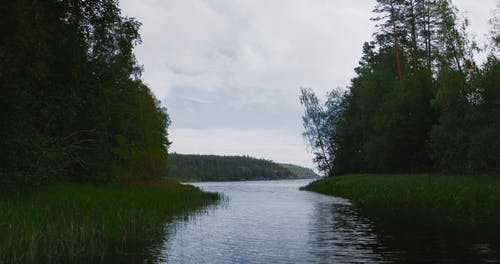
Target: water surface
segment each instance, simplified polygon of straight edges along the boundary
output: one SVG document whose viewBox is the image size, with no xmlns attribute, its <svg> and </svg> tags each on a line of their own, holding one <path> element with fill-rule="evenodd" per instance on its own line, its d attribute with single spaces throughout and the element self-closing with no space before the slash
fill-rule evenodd
<svg viewBox="0 0 500 264">
<path fill-rule="evenodd" d="M 310 180 L 220 182 L 194 183 L 204 190 L 222 193 L 226 198 L 220 205 L 209 207 L 206 211 L 191 216 L 186 220 L 179 220 L 170 225 L 166 240 L 160 251 L 159 261 L 170 263 L 402 263 L 459 263 L 500 263 L 498 251 L 490 242 L 475 238 L 457 236 L 453 238 L 429 228 L 410 228 L 406 225 L 401 226 L 379 222 L 375 219 L 366 217 L 353 205 L 345 199 L 297 190 L 307 184 Z"/>
</svg>

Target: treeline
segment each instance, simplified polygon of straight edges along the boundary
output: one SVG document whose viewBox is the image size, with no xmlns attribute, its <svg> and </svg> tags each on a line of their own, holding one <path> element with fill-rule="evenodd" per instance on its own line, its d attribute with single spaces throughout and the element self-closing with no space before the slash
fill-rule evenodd
<svg viewBox="0 0 500 264">
<path fill-rule="evenodd" d="M 297 178 L 316 178 L 320 176 L 312 170 L 312 169 L 299 166 L 293 164 L 281 163 L 277 163 L 281 166 L 287 169 L 293 173 Z"/>
<path fill-rule="evenodd" d="M 315 161 L 322 172 L 327 175 L 362 172 L 426 172 L 431 171 L 481 174 L 500 174 L 500 62 L 498 56 L 500 45 L 500 24 L 498 16 L 499 4 L 496 16 L 490 20 L 492 28 L 489 56 L 484 64 L 477 66 L 472 55 L 480 49 L 467 33 L 467 20 L 459 17 L 457 9 L 450 0 L 377 0 L 373 20 L 377 21 L 377 29 L 372 40 L 363 44 L 363 54 L 347 92 L 330 91 L 325 104 L 321 104 L 311 89 L 303 89 L 300 99 L 305 109 L 303 119 L 305 130 L 304 134 L 314 151 Z"/>
<path fill-rule="evenodd" d="M 270 180 L 287 179 L 302 178 L 291 171 L 280 165 L 271 161 L 262 159 L 258 159 L 246 156 L 227 156 L 205 155 L 179 154 L 173 153 L 169 155 L 169 165 L 166 171 L 166 177 L 173 179 L 184 181 L 230 181 L 253 180 Z"/>
<path fill-rule="evenodd" d="M 159 175 L 164 171 L 169 143 L 165 132 L 169 122 L 166 111 L 140 78 L 141 69 L 132 52 L 133 46 L 140 42 L 138 31 L 140 23 L 133 19 L 121 15 L 117 0 L 63 1 L 53 0 L 35 1 L 19 0 L 15 1 L 4 1 L 0 6 L 0 94 L 0 186 L 37 185 L 47 181 L 66 179 L 85 182 L 102 183 L 116 181 L 146 180 Z"/>
</svg>

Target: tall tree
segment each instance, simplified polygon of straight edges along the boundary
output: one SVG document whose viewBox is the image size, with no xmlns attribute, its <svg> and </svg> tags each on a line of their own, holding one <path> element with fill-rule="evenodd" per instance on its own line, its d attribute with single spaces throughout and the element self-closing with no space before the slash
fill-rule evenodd
<svg viewBox="0 0 500 264">
<path fill-rule="evenodd" d="M 405 14 L 402 12 L 403 0 L 377 0 L 377 4 L 374 10 L 379 16 L 372 18 L 372 19 L 381 23 L 377 25 L 381 32 L 376 36 L 380 46 L 383 46 L 388 44 L 393 46 L 395 58 L 396 70 L 398 81 L 403 79 L 401 56 L 401 39 L 404 35 L 403 30 L 402 16 Z"/>
<path fill-rule="evenodd" d="M 328 156 L 328 152 L 327 139 L 328 135 L 325 130 L 326 115 L 325 111 L 314 92 L 309 88 L 301 88 L 300 102 L 304 107 L 304 113 L 302 118 L 304 130 L 303 135 L 306 141 L 312 149 L 315 156 L 314 160 L 317 164 L 320 171 L 326 175 L 330 171 L 331 167 L 330 160 Z"/>
<path fill-rule="evenodd" d="M 500 51 L 500 3 L 497 3 L 497 5 L 492 18 L 490 20 L 489 18 L 490 28 L 490 33 L 491 37 L 490 39 L 492 52 L 498 57 L 498 55 Z"/>
<path fill-rule="evenodd" d="M 472 56 L 476 46 L 467 33 L 467 20 L 459 18 L 458 11 L 449 0 L 378 0 L 374 10 L 377 27 L 373 40 L 364 44 L 362 57 L 359 66 L 355 69 L 356 75 L 351 81 L 348 93 L 339 97 L 339 101 L 323 107 L 311 98 L 319 120 L 314 121 L 324 134 L 319 142 L 327 152 L 318 151 L 320 157 L 330 163 L 330 174 L 373 171 L 428 171 L 435 163 L 440 169 L 461 164 L 476 168 L 492 166 L 467 161 L 477 160 L 477 149 L 496 149 L 483 147 L 473 148 L 476 142 L 494 141 L 491 137 L 495 128 L 485 130 L 478 128 L 488 120 L 494 111 L 486 110 L 485 102 L 495 97 L 487 85 L 477 80 L 492 80 L 489 74 L 497 68 L 492 57 L 482 74 L 476 66 Z M 464 120 L 464 116 L 476 121 L 472 124 Z M 450 136 L 451 132 L 460 130 L 464 132 Z M 328 114 L 331 108 L 336 115 Z"/>
<path fill-rule="evenodd" d="M 45 1 L 7 1 L 0 8 L 0 120 L 3 128 L 0 132 L 0 182 L 3 186 L 21 184 L 37 185 L 45 181 L 64 178 L 96 182 L 107 182 L 119 179 L 121 174 L 134 168 L 134 178 L 150 178 L 156 173 L 142 175 L 136 172 L 157 166 L 163 170 L 169 144 L 166 135 L 168 117 L 150 91 L 140 80 L 140 70 L 132 52 L 133 46 L 140 42 L 138 30 L 140 24 L 133 19 L 122 16 L 116 0 L 66 1 L 49 0 Z"/>
</svg>

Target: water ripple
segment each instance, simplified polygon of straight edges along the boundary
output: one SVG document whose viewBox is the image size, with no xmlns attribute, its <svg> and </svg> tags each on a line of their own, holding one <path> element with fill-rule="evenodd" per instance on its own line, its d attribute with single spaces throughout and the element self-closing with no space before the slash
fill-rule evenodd
<svg viewBox="0 0 500 264">
<path fill-rule="evenodd" d="M 347 200 L 298 190 L 299 187 L 308 184 L 307 180 L 293 180 L 289 181 L 275 181 L 199 183 L 195 185 L 207 191 L 222 193 L 225 197 L 222 202 L 205 210 L 176 221 L 169 226 L 165 241 L 157 259 L 165 263 L 363 263 L 499 263 L 500 257 L 497 248 L 484 241 L 471 241 L 447 239 L 434 230 L 410 228 L 393 224 L 385 226 L 360 214 L 358 209 Z"/>
<path fill-rule="evenodd" d="M 377 242 L 377 237 L 371 231 L 371 225 L 368 220 L 357 215 L 348 200 L 299 191 L 298 187 L 305 185 L 308 181 L 294 181 L 205 183 L 196 184 L 204 190 L 222 193 L 227 197 L 226 201 L 204 212 L 190 216 L 187 221 L 179 221 L 170 227 L 169 236 L 162 250 L 162 261 L 170 263 L 324 263 L 381 262 L 382 257 L 371 249 Z"/>
</svg>

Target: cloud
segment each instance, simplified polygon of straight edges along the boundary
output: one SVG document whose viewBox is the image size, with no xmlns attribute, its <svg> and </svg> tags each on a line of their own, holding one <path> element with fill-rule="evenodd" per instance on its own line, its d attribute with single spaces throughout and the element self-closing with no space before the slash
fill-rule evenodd
<svg viewBox="0 0 500 264">
<path fill-rule="evenodd" d="M 220 78 L 216 73 L 215 65 L 211 64 L 209 56 L 207 56 L 214 47 L 218 46 L 218 41 L 229 28 L 229 22 L 205 1 L 196 1 L 192 0 L 174 1 L 145 0 L 140 1 L 130 0 L 121 2 L 121 6 L 127 15 L 135 17 L 143 24 L 140 31 L 143 44 L 135 48 L 136 55 L 140 62 L 144 64 L 144 70 L 143 77 L 157 96 L 162 100 L 166 99 L 174 87 L 187 85 L 199 88 L 212 90 L 220 85 Z M 188 74 L 194 72 L 198 74 Z"/>
<path fill-rule="evenodd" d="M 158 97 L 163 100 L 167 99 L 174 89 L 181 89 L 186 86 L 215 92 L 224 89 L 247 88 L 259 90 L 293 90 L 303 86 L 311 86 L 323 92 L 335 87 L 346 85 L 352 75 L 352 70 L 359 58 L 362 42 L 370 36 L 372 27 L 368 18 L 372 3 L 365 1 L 326 1 L 321 0 L 303 1 L 298 0 L 252 1 L 197 1 L 193 0 L 173 1 L 157 1 L 153 0 L 137 1 L 122 1 L 122 8 L 140 20 L 143 24 L 141 31 L 143 44 L 135 49 L 137 56 L 144 65 L 144 78 Z M 242 99 L 261 102 L 260 93 L 241 95 Z M 268 96 L 267 101 L 277 100 Z M 354 23 L 357 27 L 348 27 Z"/>
<path fill-rule="evenodd" d="M 354 75 L 353 69 L 359 61 L 363 42 L 370 40 L 375 27 L 369 19 L 376 0 L 275 0 L 269 1 L 237 0 L 122 0 L 120 4 L 124 14 L 137 18 L 143 25 L 140 31 L 144 43 L 135 48 L 136 57 L 144 66 L 143 79 L 167 108 L 173 121 L 170 138 L 175 142 L 172 149 L 186 152 L 247 154 L 286 161 L 286 156 L 306 159 L 296 163 L 310 165 L 310 158 L 297 139 L 302 132 L 300 115 L 302 111 L 298 98 L 300 87 L 312 87 L 321 98 L 331 89 L 346 86 Z M 467 10 L 473 30 L 480 36 L 488 31 L 486 20 L 490 16 L 489 7 L 494 8 L 496 0 L 486 0 L 472 4 L 467 0 L 456 0 L 458 8 Z M 242 130 L 253 131 L 246 135 Z"/>
<path fill-rule="evenodd" d="M 178 95 L 179 98 L 187 100 L 195 103 L 202 104 L 209 104 L 213 103 L 212 101 L 199 98 L 183 95 Z"/>
</svg>

